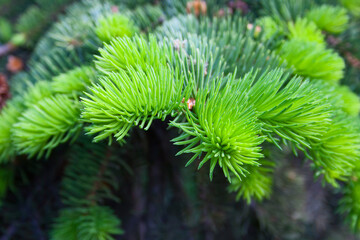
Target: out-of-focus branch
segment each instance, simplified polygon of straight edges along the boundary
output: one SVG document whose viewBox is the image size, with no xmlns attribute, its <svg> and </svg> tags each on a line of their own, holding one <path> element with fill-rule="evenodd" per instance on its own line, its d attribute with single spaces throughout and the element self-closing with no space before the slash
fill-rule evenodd
<svg viewBox="0 0 360 240">
<path fill-rule="evenodd" d="M 2 57 L 8 55 L 8 54 L 18 48 L 16 47 L 18 46 L 16 46 L 10 42 L 3 45 L 0 45 L 0 57 Z"/>
</svg>

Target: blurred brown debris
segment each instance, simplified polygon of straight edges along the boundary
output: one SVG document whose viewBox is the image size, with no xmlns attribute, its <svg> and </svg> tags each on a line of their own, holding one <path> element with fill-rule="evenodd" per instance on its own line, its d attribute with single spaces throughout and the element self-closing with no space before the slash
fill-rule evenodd
<svg viewBox="0 0 360 240">
<path fill-rule="evenodd" d="M 23 60 L 21 58 L 14 56 L 10 55 L 8 58 L 8 61 L 6 66 L 7 70 L 11 72 L 12 73 L 16 73 L 22 70 L 24 66 Z"/>
<path fill-rule="evenodd" d="M 249 8 L 246 2 L 239 0 L 235 0 L 237 1 L 230 1 L 228 4 L 228 6 L 232 12 L 236 12 L 234 11 L 239 10 L 243 13 L 241 14 L 245 14 L 248 13 L 249 9 Z"/>
<path fill-rule="evenodd" d="M 354 55 L 349 52 L 346 52 L 345 55 L 346 60 L 350 63 L 352 67 L 360 69 L 360 60 L 354 56 Z"/>
<path fill-rule="evenodd" d="M 4 106 L 6 101 L 9 97 L 10 96 L 9 91 L 9 87 L 8 85 L 6 76 L 4 74 L 0 73 L 0 109 Z"/>
<path fill-rule="evenodd" d="M 186 9 L 188 14 L 193 13 L 197 16 L 201 15 L 199 14 L 206 15 L 207 11 L 207 5 L 205 1 L 198 0 L 194 0 L 187 3 Z"/>
</svg>

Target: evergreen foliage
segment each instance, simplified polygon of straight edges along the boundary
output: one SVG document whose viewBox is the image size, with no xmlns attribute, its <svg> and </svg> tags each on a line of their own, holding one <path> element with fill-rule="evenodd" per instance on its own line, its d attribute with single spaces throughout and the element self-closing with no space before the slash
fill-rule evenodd
<svg viewBox="0 0 360 240">
<path fill-rule="evenodd" d="M 264 73 L 259 79 L 251 88 L 249 92 L 249 101 L 255 108 L 259 114 L 259 118 L 263 123 L 263 131 L 273 143 L 277 144 L 274 133 L 282 138 L 296 144 L 298 148 L 310 147 L 309 140 L 313 139 L 317 139 L 326 131 L 326 127 L 329 121 L 329 113 L 330 109 L 328 104 L 312 86 L 309 82 L 300 80 L 299 78 L 294 78 L 288 81 L 288 76 L 281 70 L 274 70 L 268 73 Z"/>
<path fill-rule="evenodd" d="M 311 42 L 294 39 L 289 41 L 285 42 L 279 51 L 279 55 L 288 63 L 289 67 L 293 66 L 295 73 L 305 77 L 309 77 L 313 79 L 321 79 L 327 81 L 331 83 L 338 83 L 343 76 L 343 72 L 345 65 L 344 60 L 336 53 L 330 49 L 325 49 L 324 46 Z"/>
<path fill-rule="evenodd" d="M 130 67 L 127 72 L 123 69 L 116 73 L 111 73 L 100 81 L 99 85 L 95 86 L 91 89 L 92 95 L 87 95 L 90 99 L 83 99 L 85 110 L 83 113 L 83 118 L 94 124 L 88 128 L 90 134 L 101 133 L 94 139 L 97 141 L 109 137 L 112 133 L 119 142 L 128 132 L 133 125 L 138 126 L 147 130 L 154 119 L 163 119 L 179 106 L 183 98 L 182 91 L 184 79 L 174 80 L 174 73 L 168 68 L 159 66 L 156 70 L 153 67 L 144 65 L 142 70 L 139 65 L 134 67 L 141 69 L 137 71 L 134 68 Z M 114 99 L 108 97 L 119 96 Z"/>
<path fill-rule="evenodd" d="M 258 166 L 250 166 L 246 168 L 248 173 L 246 177 L 241 180 L 234 178 L 232 183 L 228 188 L 229 192 L 236 192 L 236 199 L 244 198 L 249 205 L 254 198 L 257 201 L 261 201 L 265 198 L 269 198 L 272 192 L 273 182 L 273 171 L 274 163 L 270 161 L 266 160 L 261 160 L 258 162 L 262 165 Z"/>
<path fill-rule="evenodd" d="M 360 16 L 360 5 L 358 1 L 356 0 L 341 0 L 341 2 L 347 9 L 349 11 L 355 16 L 358 17 Z"/>
<path fill-rule="evenodd" d="M 242 16 L 236 11 L 247 12 L 243 1 L 237 1 L 232 5 L 221 0 L 197 1 L 166 1 L 150 4 L 145 1 L 85 0 L 70 4 L 70 0 L 36 0 L 28 3 L 28 7 L 17 21 L 14 34 L 10 31 L 0 33 L 0 37 L 21 46 L 35 46 L 25 71 L 14 76 L 11 80 L 12 97 L 0 113 L 0 199 L 5 202 L 21 196 L 22 192 L 8 194 L 7 190 L 14 183 L 26 184 L 23 171 L 20 178 L 12 168 L 20 168 L 23 160 L 49 158 L 61 167 L 54 174 L 59 182 L 61 202 L 51 214 L 50 240 L 87 239 L 111 240 L 131 229 L 127 224 L 122 230 L 120 218 L 125 222 L 130 215 L 136 216 L 130 220 L 140 225 L 145 204 L 139 195 L 138 185 L 146 185 L 149 215 L 158 202 L 152 200 L 161 191 L 154 184 L 164 181 L 165 176 L 174 175 L 174 179 L 164 185 L 174 185 L 176 189 L 172 195 L 187 194 L 188 189 L 197 187 L 198 196 L 192 192 L 186 197 L 199 205 L 211 204 L 206 188 L 195 184 L 218 184 L 223 191 L 234 192 L 236 201 L 243 200 L 257 211 L 261 211 L 251 202 L 255 201 L 261 206 L 263 199 L 271 199 L 277 185 L 277 175 L 283 160 L 290 163 L 289 150 L 298 158 L 309 158 L 315 177 L 341 190 L 340 212 L 346 215 L 354 232 L 360 229 L 359 191 L 360 133 L 359 121 L 360 103 L 356 86 L 344 85 L 344 74 L 348 79 L 357 62 L 341 46 L 336 49 L 324 32 L 341 35 L 337 41 L 344 41 L 351 33 L 352 16 L 348 16 L 345 8 L 322 1 L 270 0 L 247 6 L 256 6 L 253 16 Z M 172 142 L 178 148 L 177 161 L 187 160 L 188 171 L 178 173 L 176 164 L 162 155 L 171 155 L 162 136 L 161 123 L 169 126 Z M 211 222 L 206 209 L 198 216 L 192 213 L 191 206 L 185 206 L 194 225 L 200 222 Z M 135 213 L 122 213 L 120 195 L 135 201 Z M 354 16 L 358 16 L 355 1 L 343 0 L 343 4 Z M 225 186 L 216 171 L 220 169 L 230 185 Z M 137 158 L 146 159 L 145 170 L 139 169 Z M 60 154 L 51 154 L 61 145 L 66 151 Z M 194 169 L 195 164 L 197 180 L 186 175 Z M 52 19 L 60 19 L 45 32 Z M 181 186 L 180 178 L 186 178 L 186 187 Z M 211 183 L 202 176 L 205 171 L 209 176 Z M 23 211 L 27 213 L 30 203 L 26 203 Z M 0 20 L 0 26 L 10 26 Z M 100 141 L 109 139 L 108 145 Z M 134 125 L 147 132 L 139 131 Z M 42 165 L 43 161 L 32 163 Z"/>
<path fill-rule="evenodd" d="M 56 224 L 54 229 L 51 234 L 51 240 L 59 240 L 66 239 L 73 240 L 80 239 L 89 240 L 93 239 L 106 240 L 113 240 L 112 235 L 117 234 L 121 234 L 122 232 L 119 228 L 120 222 L 113 214 L 109 208 L 100 206 L 96 206 L 98 207 L 84 208 L 66 209 L 62 210 Z"/>
<path fill-rule="evenodd" d="M 2 167 L 0 170 L 0 196 L 1 200 L 0 201 L 2 201 L 8 191 L 8 189 L 10 189 L 14 188 L 14 172 L 12 168 L 13 167 L 6 166 L 8 167 Z M 0 202 L 1 205 L 3 203 L 1 202 Z"/>
<path fill-rule="evenodd" d="M 297 19 L 295 23 L 289 22 L 288 26 L 289 32 L 289 39 L 298 39 L 304 41 L 308 41 L 315 42 L 321 44 L 325 44 L 324 36 L 323 36 L 321 32 L 313 22 L 309 22 L 308 20 L 299 18 L 301 19 Z"/>
<path fill-rule="evenodd" d="M 183 95 L 184 83 L 184 78 L 180 76 L 178 70 L 174 70 L 166 66 L 166 55 L 161 55 L 161 51 L 154 38 L 151 38 L 149 45 L 143 38 L 136 38 L 132 40 L 129 38 L 117 39 L 100 51 L 101 55 L 97 64 L 98 68 L 104 75 L 100 82 L 91 89 L 92 94 L 87 94 L 87 98 L 83 99 L 85 110 L 83 113 L 83 118 L 94 124 L 88 128 L 91 134 L 100 133 L 94 140 L 97 141 L 109 137 L 112 133 L 119 142 L 128 132 L 133 125 L 138 126 L 147 130 L 154 119 L 164 119 L 180 106 L 181 102 L 188 94 Z"/>
<path fill-rule="evenodd" d="M 72 154 L 62 182 L 62 188 L 61 193 L 63 202 L 67 207 L 61 210 L 53 226 L 51 234 L 51 239 L 67 239 L 71 240 L 82 239 L 104 239 L 109 240 L 114 239 L 112 235 L 118 235 L 123 233 L 120 227 L 121 222 L 110 208 L 100 205 L 101 201 L 106 198 L 119 202 L 118 197 L 113 194 L 113 189 L 118 187 L 116 180 L 116 173 L 120 168 L 120 161 L 112 154 L 116 154 L 104 144 L 89 144 L 87 138 L 81 138 L 71 149 Z M 86 171 L 82 166 L 87 165 Z"/>
<path fill-rule="evenodd" d="M 78 133 L 81 126 L 79 122 L 80 109 L 79 105 L 67 97 L 62 95 L 55 95 L 54 97 L 46 98 L 40 101 L 35 105 L 27 109 L 21 116 L 16 124 L 14 124 L 13 135 L 13 140 L 17 150 L 22 153 L 26 153 L 31 157 L 37 155 L 39 159 L 44 154 L 49 156 L 53 148 L 69 140 Z"/>
<path fill-rule="evenodd" d="M 317 174 L 324 174 L 324 179 L 335 186 L 339 185 L 334 180 L 338 179 L 342 180 L 346 180 L 346 177 L 351 176 L 352 171 L 359 159 L 359 146 L 360 142 L 359 135 L 358 121 L 344 114 L 338 114 L 333 119 L 332 123 L 327 130 L 322 136 L 319 141 L 315 141 L 312 145 L 311 152 L 310 154 L 314 160 L 315 165 L 320 168 Z"/>
<path fill-rule="evenodd" d="M 217 164 L 222 168 L 225 176 L 231 183 L 231 176 L 229 170 L 239 179 L 248 171 L 242 166 L 253 165 L 258 165 L 257 160 L 262 157 L 259 146 L 262 142 L 264 138 L 259 137 L 260 129 L 260 125 L 256 122 L 255 111 L 249 107 L 244 92 L 246 85 L 243 84 L 247 81 L 238 80 L 234 85 L 234 77 L 230 77 L 223 88 L 224 89 L 220 89 L 221 84 L 216 81 L 204 89 L 199 91 L 196 96 L 196 102 L 194 108 L 194 116 L 191 112 L 187 111 L 187 123 L 172 123 L 172 125 L 181 129 L 184 133 L 177 138 L 173 140 L 176 145 L 189 145 L 182 150 L 177 154 L 188 153 L 192 153 L 195 155 L 188 161 L 187 166 L 191 163 L 198 157 L 205 154 L 198 166 L 201 168 L 206 162 L 210 162 L 210 179 L 213 179 L 213 172 Z"/>
<path fill-rule="evenodd" d="M 357 176 L 354 176 L 352 181 L 349 181 L 345 187 L 344 186 L 343 192 L 344 196 L 343 197 L 340 201 L 340 212 L 347 215 L 347 219 L 350 223 L 351 228 L 355 231 L 358 231 L 360 226 L 359 225 L 359 214 L 360 208 L 358 199 L 360 198 L 359 193 L 360 193 L 359 184 Z"/>
<path fill-rule="evenodd" d="M 336 88 L 336 90 L 338 95 L 342 97 L 341 98 L 343 101 L 343 110 L 350 115 L 355 117 L 359 115 L 360 111 L 360 100 L 358 96 L 353 92 L 352 92 L 348 86 L 342 86 L 338 88 Z"/>
<path fill-rule="evenodd" d="M 132 22 L 130 22 L 128 18 L 122 15 L 118 14 L 113 14 L 113 15 L 101 18 L 99 21 L 97 29 L 95 30 L 97 35 L 101 41 L 105 42 L 109 42 L 113 37 L 122 37 L 127 36 L 131 37 L 134 33 L 138 31 Z"/>
<path fill-rule="evenodd" d="M 10 22 L 4 18 L 0 18 L 0 41 L 3 42 L 10 40 L 12 33 L 13 30 L 12 29 Z"/>
<path fill-rule="evenodd" d="M 136 70 L 140 69 L 145 70 L 149 65 L 155 68 L 159 66 L 166 66 L 166 54 L 159 54 L 163 52 L 154 37 L 150 37 L 149 41 L 142 37 L 136 37 L 133 39 L 125 37 L 126 38 L 119 38 L 115 39 L 109 44 L 105 44 L 104 48 L 99 49 L 100 56 L 97 56 L 96 66 L 99 71 L 104 74 L 108 73 L 115 72 L 122 70 L 126 70 L 130 67 L 132 67 Z"/>
<path fill-rule="evenodd" d="M 312 9 L 306 14 L 306 18 L 315 23 L 320 29 L 330 33 L 337 34 L 338 34 L 346 30 L 349 20 L 346 9 L 340 7 L 336 7 L 328 5 L 321 5 L 323 6 L 316 7 Z M 336 19 L 336 21 L 333 20 Z"/>
<path fill-rule="evenodd" d="M 28 83 L 27 91 L 26 93 L 23 97 L 24 103 L 26 107 L 30 107 L 37 104 L 39 101 L 45 98 L 50 97 L 53 95 L 53 90 L 51 85 L 50 82 L 46 81 L 39 81 L 34 84 L 32 83 Z"/>
<path fill-rule="evenodd" d="M 295 21 L 298 17 L 302 17 L 309 8 L 310 8 L 312 1 L 308 0 L 299 1 L 295 0 L 270 0 L 272 1 L 261 0 L 261 2 L 263 6 L 263 10 L 267 16 L 268 15 L 269 15 L 279 19 L 282 21 L 288 22 L 291 21 Z"/>
<path fill-rule="evenodd" d="M 16 123 L 18 118 L 21 114 L 23 107 L 23 106 L 20 99 L 14 99 L 10 102 L 8 102 L 7 106 L 4 107 L 1 112 L 1 116 L 0 127 L 1 125 L 0 138 L 1 145 L 0 150 L 0 162 L 5 163 L 11 160 L 11 159 L 15 154 L 15 149 L 12 143 L 11 138 L 11 134 L 12 126 Z"/>
<path fill-rule="evenodd" d="M 51 87 L 47 87 L 53 90 L 53 92 L 67 95 L 72 96 L 75 94 L 82 94 L 87 88 L 95 79 L 96 74 L 94 68 L 87 66 L 83 66 L 74 69 L 67 72 L 54 77 L 51 83 Z"/>
<path fill-rule="evenodd" d="M 280 36 L 284 35 L 284 29 L 282 25 L 281 27 L 281 22 L 277 21 L 273 18 L 269 16 L 265 16 L 258 19 L 257 18 L 257 23 L 262 29 L 265 39 L 269 39 L 273 38 L 273 39 L 277 38 L 275 36 L 281 37 Z"/>
<path fill-rule="evenodd" d="M 26 35 L 22 37 L 25 39 L 21 40 L 25 42 L 17 42 L 21 45 L 27 44 L 29 45 L 34 43 L 31 42 L 26 42 L 25 43 L 26 39 L 28 35 L 29 39 L 38 38 L 40 33 L 39 28 L 34 30 L 33 27 L 37 25 L 40 22 L 44 22 L 46 18 L 47 17 L 42 14 L 42 12 L 40 8 L 36 6 L 31 6 L 33 7 L 28 8 L 26 12 L 19 20 L 16 26 L 16 30 L 24 35 Z"/>
</svg>

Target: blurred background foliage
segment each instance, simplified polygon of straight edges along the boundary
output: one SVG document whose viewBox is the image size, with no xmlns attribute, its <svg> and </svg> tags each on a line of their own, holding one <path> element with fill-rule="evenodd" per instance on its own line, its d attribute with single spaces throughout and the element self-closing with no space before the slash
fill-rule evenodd
<svg viewBox="0 0 360 240">
<path fill-rule="evenodd" d="M 213 180 L 209 181 L 209 165 L 196 172 L 197 166 L 182 167 L 191 156 L 187 154 L 175 158 L 175 154 L 182 149 L 169 142 L 178 135 L 175 129 L 167 130 L 167 125 L 159 121 L 155 121 L 146 134 L 141 130 L 135 128 L 125 144 L 93 144 L 88 136 L 80 136 L 74 144 L 65 143 L 51 152 L 52 148 L 38 155 L 39 161 L 30 161 L 22 153 L 0 167 L 0 239 L 28 240 L 57 239 L 62 240 L 73 239 L 204 239 L 208 240 L 217 239 L 277 240 L 316 239 L 334 240 L 343 239 L 360 239 L 344 222 L 344 215 L 339 214 L 338 204 L 343 195 L 350 197 L 356 187 L 357 181 L 348 186 L 342 183 L 343 191 L 324 184 L 323 177 L 314 178 L 313 166 L 309 160 L 304 161 L 305 153 L 294 156 L 290 143 L 281 151 L 274 145 L 266 145 L 265 157 L 277 165 L 273 171 L 272 194 L 261 202 L 241 198 L 235 202 L 237 192 L 229 193 L 227 180 L 222 176 L 220 169 L 216 169 Z M 218 18 L 242 16 L 254 25 L 247 25 L 251 34 L 256 34 L 256 22 L 261 28 L 261 34 L 257 37 L 266 39 L 266 48 L 273 50 L 289 62 L 302 53 L 286 52 L 286 47 L 293 49 L 297 42 L 290 39 L 311 36 L 311 40 L 328 47 L 329 59 L 335 51 L 345 60 L 344 77 L 332 73 L 328 77 L 325 65 L 323 77 L 347 86 L 336 90 L 342 93 L 344 110 L 357 115 L 360 108 L 357 104 L 360 91 L 360 5 L 357 0 L 268 0 L 208 0 L 198 7 L 191 5 L 198 1 L 174 0 L 84 0 L 0 0 L 0 105 L 23 94 L 23 90 L 41 80 L 56 78 L 54 86 L 38 84 L 29 99 L 38 102 L 36 96 L 47 96 L 47 89 L 52 88 L 59 92 L 68 94 L 67 98 L 81 98 L 84 84 L 92 74 L 92 61 L 103 41 L 109 41 L 108 30 L 113 34 L 118 24 L 130 20 L 134 25 L 117 34 L 139 32 L 145 34 L 156 30 L 166 37 L 167 24 L 181 32 L 183 24 L 185 33 L 211 35 L 211 31 L 206 32 L 204 25 L 198 28 L 189 20 L 176 25 L 170 19 L 175 16 L 190 14 L 197 18 Z M 329 14 L 340 14 L 327 23 L 319 14 L 327 9 L 314 10 L 316 5 L 325 4 L 344 7 Z M 12 101 L 17 111 L 5 108 L 9 113 L 9 119 L 18 117 L 29 103 Z M 120 11 L 128 18 L 122 19 L 99 19 L 106 13 L 116 13 Z M 263 52 L 244 40 L 241 44 L 234 39 L 239 49 L 253 49 L 252 53 Z M 69 89 L 65 87 L 67 79 L 83 79 Z M 35 120 L 26 118 L 17 127 L 19 131 L 28 127 L 27 123 Z M 82 126 L 74 120 L 72 135 L 79 134 Z M 44 108 L 56 105 L 57 99 L 53 98 L 51 102 L 40 102 Z M 88 234 L 88 229 L 95 229 L 99 233 L 96 238 Z M 307 77 L 318 77 L 304 71 L 294 72 Z M 63 136 L 53 142 L 64 142 L 71 137 Z M 310 42 L 305 54 L 316 50 Z M 71 118 L 71 112 L 62 109 L 65 117 Z M 334 57 L 333 61 L 341 65 L 342 58 Z M 95 30 L 99 21 L 103 27 L 100 32 Z M 251 63 L 238 74 L 253 67 Z M 307 24 L 306 19 L 314 21 L 316 25 Z M 11 152 L 11 142 L 4 143 Z M 343 212 L 348 212 L 346 198 Z M 82 66 L 80 70 L 67 71 Z M 5 120 L 0 126 L 5 130 Z M 75 231 L 82 234 L 72 236 Z M 69 101 L 67 110 L 72 108 Z M 50 159 L 44 160 L 46 153 Z M 298 21 L 299 16 L 306 20 Z M 3 135 L 8 134 L 0 128 Z"/>
</svg>

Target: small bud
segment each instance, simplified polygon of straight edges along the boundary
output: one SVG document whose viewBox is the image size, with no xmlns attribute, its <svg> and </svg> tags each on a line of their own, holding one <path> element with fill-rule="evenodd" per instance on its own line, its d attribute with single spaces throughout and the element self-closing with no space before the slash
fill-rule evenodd
<svg viewBox="0 0 360 240">
<path fill-rule="evenodd" d="M 173 39 L 173 44 L 176 51 L 179 51 L 180 48 L 184 48 L 186 43 L 186 40 L 181 41 L 180 39 L 175 39 L 174 41 Z"/>
<path fill-rule="evenodd" d="M 75 39 L 70 39 L 72 40 L 69 40 L 68 44 L 73 47 L 75 47 L 83 45 L 83 42 L 79 40 Z"/>
<path fill-rule="evenodd" d="M 205 1 L 198 0 L 194 0 L 187 3 L 186 9 L 188 14 L 192 13 L 192 12 L 197 16 L 201 15 L 199 14 L 206 15 L 207 11 L 207 5 Z"/>
<path fill-rule="evenodd" d="M 224 17 L 225 15 L 225 10 L 224 9 L 220 9 L 217 13 L 217 16 L 220 17 Z"/>
<path fill-rule="evenodd" d="M 207 69 L 208 71 L 208 63 L 205 63 L 204 75 L 207 76 L 208 73 Z"/>
<path fill-rule="evenodd" d="M 260 26 L 256 26 L 255 29 L 255 34 L 259 34 L 261 32 L 262 28 Z"/>
<path fill-rule="evenodd" d="M 119 8 L 116 6 L 112 6 L 111 8 L 111 12 L 114 13 L 118 13 L 119 12 Z"/>
<path fill-rule="evenodd" d="M 254 35 L 254 37 L 258 37 L 260 33 L 262 30 L 263 29 L 259 26 L 255 26 Z M 254 25 L 250 23 L 247 25 L 247 29 L 249 30 L 253 30 L 254 26 Z"/>
<path fill-rule="evenodd" d="M 6 69 L 13 73 L 14 73 L 18 72 L 22 70 L 24 66 L 22 59 L 19 58 L 11 55 L 8 58 L 8 62 L 6 66 L 8 68 Z"/>
<path fill-rule="evenodd" d="M 190 98 L 189 100 L 188 98 L 187 105 L 188 109 L 191 110 L 193 110 L 191 109 L 195 106 L 195 102 L 196 102 L 194 98 Z"/>
</svg>

